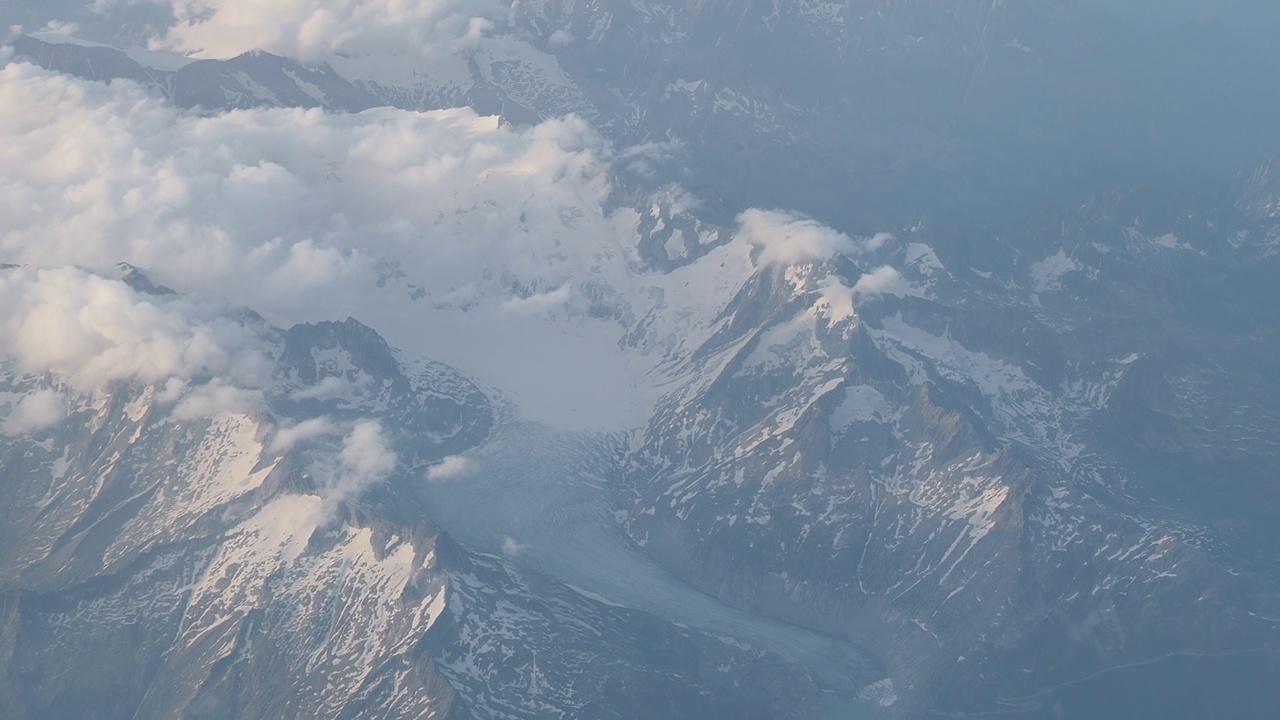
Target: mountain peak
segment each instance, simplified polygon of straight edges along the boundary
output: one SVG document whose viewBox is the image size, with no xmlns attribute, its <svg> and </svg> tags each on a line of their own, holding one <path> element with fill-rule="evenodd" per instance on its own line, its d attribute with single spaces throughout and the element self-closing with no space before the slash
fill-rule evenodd
<svg viewBox="0 0 1280 720">
<path fill-rule="evenodd" d="M 153 282 L 140 268 L 125 262 L 119 262 L 116 269 L 122 274 L 120 278 L 124 283 L 136 291 L 141 293 L 158 296 L 176 296 L 177 292 L 166 286 Z"/>
<path fill-rule="evenodd" d="M 355 379 L 355 374 L 364 373 L 380 382 L 401 376 L 400 367 L 387 342 L 375 331 L 352 317 L 340 322 L 330 321 L 296 324 L 286 331 L 280 364 L 283 371 L 295 374 L 300 381 L 308 385 L 316 383 L 326 377 L 334 376 Z"/>
</svg>

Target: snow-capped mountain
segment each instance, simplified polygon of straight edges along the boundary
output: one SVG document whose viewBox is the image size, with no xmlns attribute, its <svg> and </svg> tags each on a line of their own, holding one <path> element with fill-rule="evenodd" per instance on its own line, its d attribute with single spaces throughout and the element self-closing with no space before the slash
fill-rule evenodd
<svg viewBox="0 0 1280 720">
<path fill-rule="evenodd" d="M 1280 87 L 1248 48 L 1206 31 L 1173 54 L 1188 29 L 1142 30 L 1091 5 L 1054 2 L 492 2 L 289 4 L 161 1 L 0 7 L 14 31 L 0 75 L 0 581 L 0 713 L 7 717 L 305 717 L 572 718 L 1270 717 L 1280 643 L 1275 335 L 1280 193 L 1273 161 L 1231 179 L 1224 172 L 1274 154 L 1263 129 L 1279 95 L 1233 93 L 1231 82 Z M 1172 151 L 1211 99 L 1219 147 Z M 1114 190 L 1162 173 L 1183 190 Z M 1069 210 L 1027 209 L 1045 196 Z"/>
<path fill-rule="evenodd" d="M 373 331 L 353 320 L 277 329 L 247 313 L 235 320 L 270 364 L 269 380 L 247 396 L 218 378 L 147 384 L 121 381 L 87 392 L 54 375 L 5 366 L 4 502 L 5 715 L 12 717 L 78 715 L 168 717 L 544 717 L 638 708 L 630 717 L 779 717 L 795 715 L 819 693 L 795 659 L 609 603 L 593 594 L 517 568 L 501 556 L 479 555 L 440 535 L 419 497 L 424 475 L 439 483 L 460 467 L 459 454 L 490 444 L 500 413 L 477 387 L 446 366 L 396 353 Z M 164 296 L 153 301 L 119 282 L 83 276 L 83 281 L 106 284 L 141 307 L 182 301 Z M 139 286 L 146 278 L 133 268 L 128 275 Z M 771 678 L 757 690 L 751 677 Z"/>
<path fill-rule="evenodd" d="M 833 294 L 832 288 L 855 288 L 875 277 L 846 263 L 797 265 L 756 276 L 724 311 L 722 331 L 695 352 L 699 380 L 664 398 L 629 463 L 622 500 L 630 536 L 683 577 L 727 602 L 849 637 L 885 660 L 895 687 L 934 687 L 930 705 L 977 711 L 1004 704 L 1029 714 L 1058 701 L 1077 714 L 1090 706 L 1088 681 L 1067 700 L 1044 688 L 1075 685 L 1099 664 L 1144 663 L 1162 656 L 1274 653 L 1274 563 L 1263 558 L 1278 540 L 1263 518 L 1275 511 L 1274 460 L 1255 441 L 1277 425 L 1266 402 L 1277 390 L 1259 369 L 1274 319 L 1271 298 L 1276 259 L 1271 233 L 1230 209 L 1193 198 L 1127 194 L 1103 197 L 1068 216 L 964 238 L 921 226 L 879 249 L 880 259 L 903 269 L 876 296 Z M 1169 684 L 1186 672 L 1217 672 L 1209 659 L 1162 670 Z M 1116 718 L 1150 709 L 1120 696 Z"/>
</svg>

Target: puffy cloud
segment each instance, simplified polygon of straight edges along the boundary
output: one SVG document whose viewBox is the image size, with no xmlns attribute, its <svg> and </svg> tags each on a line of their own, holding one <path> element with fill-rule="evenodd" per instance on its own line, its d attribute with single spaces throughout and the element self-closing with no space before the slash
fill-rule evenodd
<svg viewBox="0 0 1280 720">
<path fill-rule="evenodd" d="M 469 471 L 471 464 L 469 460 L 464 457 L 455 455 L 446 457 L 428 469 L 426 476 L 428 482 L 441 482 L 455 478 Z"/>
<path fill-rule="evenodd" d="M 445 57 L 474 46 L 493 20 L 508 14 L 500 2 L 489 0 L 272 0 L 145 0 L 173 11 L 174 24 L 152 43 L 155 48 L 210 58 L 230 57 L 252 50 L 263 50 L 309 62 L 320 62 L 338 54 L 349 55 L 403 51 L 426 57 Z M 120 3 L 139 0 L 97 0 L 100 12 Z"/>
<path fill-rule="evenodd" d="M 278 429 L 268 448 L 272 452 L 280 452 L 290 449 L 299 443 L 335 433 L 338 431 L 333 422 L 326 418 L 320 417 L 305 420 L 295 425 L 283 427 Z"/>
<path fill-rule="evenodd" d="M 611 190 L 610 149 L 583 120 L 568 117 L 518 131 L 466 109 L 420 113 L 383 108 L 347 116 L 295 109 L 237 111 L 206 117 L 178 110 L 129 82 L 94 83 L 15 63 L 0 68 L 0 260 L 44 268 L 76 266 L 104 273 L 123 260 L 146 269 L 153 278 L 185 295 L 249 306 L 279 326 L 354 316 L 374 327 L 393 344 L 477 372 L 486 383 L 517 389 L 521 397 L 546 397 L 550 411 L 567 417 L 573 402 L 522 367 L 509 345 L 528 347 L 529 322 L 549 319 L 520 312 L 529 289 L 561 289 L 535 302 L 564 307 L 549 320 L 571 323 L 588 316 L 595 300 L 578 289 L 588 276 L 619 287 L 628 282 L 635 230 L 603 211 Z M 615 335 L 607 344 L 592 334 L 575 345 L 553 338 L 542 348 L 558 367 L 583 366 L 572 378 L 600 376 L 601 387 L 622 387 L 621 362 L 600 355 L 617 352 Z M 446 344 L 428 341 L 443 334 L 456 341 Z"/>
<path fill-rule="evenodd" d="M 344 440 L 343 448 L 339 456 L 339 461 L 343 469 L 355 476 L 380 480 L 388 476 L 396 467 L 397 457 L 387 443 L 380 423 L 375 421 L 364 421 L 356 424 Z"/>
<path fill-rule="evenodd" d="M 738 215 L 738 237 L 759 248 L 759 264 L 783 263 L 792 264 L 825 259 L 839 253 L 852 253 L 855 249 L 854 243 L 848 236 L 811 219 L 780 211 L 751 209 Z"/>
<path fill-rule="evenodd" d="M 22 435 L 48 428 L 56 424 L 65 418 L 67 411 L 67 398 L 60 392 L 49 389 L 40 389 L 26 395 L 17 401 L 13 409 L 0 425 L 0 432 L 9 435 Z"/>
<path fill-rule="evenodd" d="M 502 551 L 508 558 L 515 558 L 526 552 L 530 547 L 530 545 L 519 542 L 510 536 L 505 536 L 502 545 Z"/>
<path fill-rule="evenodd" d="M 887 232 L 880 232 L 863 242 L 860 249 L 864 252 L 874 252 L 880 249 L 897 238 L 892 234 Z"/>
<path fill-rule="evenodd" d="M 293 391 L 290 395 L 291 399 L 298 400 L 339 397 L 348 392 L 367 386 L 373 382 L 373 378 L 362 371 L 353 379 L 349 379 L 343 376 L 326 376 L 316 384 Z"/>
<path fill-rule="evenodd" d="M 369 487 L 385 480 L 394 472 L 398 464 L 398 457 L 391 447 L 379 422 L 368 420 L 356 423 L 344 438 L 342 448 L 337 457 L 338 469 L 322 492 L 328 506 L 355 497 Z"/>
<path fill-rule="evenodd" d="M 16 63 L 0 68 L 0 259 L 47 267 L 74 265 L 103 270 L 122 260 L 153 270 L 159 280 L 184 292 L 236 300 L 285 322 L 343 317 L 369 301 L 367 290 L 380 280 L 379 268 L 395 263 L 437 305 L 471 284 L 473 296 L 497 306 L 515 296 L 510 287 L 562 287 L 617 235 L 600 210 L 611 187 L 605 145 L 585 122 L 570 117 L 518 132 L 465 109 L 422 113 L 383 109 L 347 116 L 292 109 L 244 111 L 206 117 L 180 112 L 128 82 L 96 84 Z"/>
<path fill-rule="evenodd" d="M 118 380 L 161 384 L 169 380 L 217 374 L 252 385 L 262 382 L 270 365 L 257 349 L 258 341 L 245 327 L 225 317 L 225 306 L 179 300 L 161 300 L 140 295 L 124 284 L 72 268 L 44 270 L 12 269 L 0 273 L 0 355 L 14 359 L 21 370 L 34 373 L 52 372 L 64 378 L 79 390 L 90 390 Z"/>
<path fill-rule="evenodd" d="M 551 45 L 558 47 L 565 47 L 574 44 L 576 40 L 572 33 L 564 29 L 557 29 L 550 34 L 548 40 Z"/>
<path fill-rule="evenodd" d="M 244 413 L 264 405 L 264 399 L 261 390 L 237 387 L 221 378 L 214 378 L 210 383 L 195 386 L 176 404 L 171 414 L 174 419 L 182 421 L 210 417 L 223 413 Z"/>
<path fill-rule="evenodd" d="M 855 296 L 873 296 L 892 291 L 899 286 L 902 280 L 899 271 L 889 266 L 883 266 L 862 275 L 852 289 Z"/>
</svg>

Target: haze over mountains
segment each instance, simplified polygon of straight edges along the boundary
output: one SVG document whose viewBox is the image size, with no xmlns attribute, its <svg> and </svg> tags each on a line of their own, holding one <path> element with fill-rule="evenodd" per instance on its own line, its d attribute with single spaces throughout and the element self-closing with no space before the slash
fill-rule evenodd
<svg viewBox="0 0 1280 720">
<path fill-rule="evenodd" d="M 1280 21 L 1269 5 L 1040 0 L 656 3 L 639 0 L 492 2 L 157 0 L 0 4 L 7 39 L 0 92 L 0 716 L 19 718 L 927 718 L 1269 718 L 1280 705 L 1280 483 L 1278 274 L 1280 270 L 1280 65 L 1264 40 Z"/>
</svg>

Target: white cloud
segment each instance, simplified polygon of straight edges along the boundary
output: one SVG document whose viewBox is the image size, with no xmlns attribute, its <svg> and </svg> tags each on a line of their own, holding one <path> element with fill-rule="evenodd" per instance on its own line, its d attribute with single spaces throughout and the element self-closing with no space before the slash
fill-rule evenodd
<svg viewBox="0 0 1280 720">
<path fill-rule="evenodd" d="M 342 396 L 368 386 L 374 382 L 373 378 L 361 370 L 353 380 L 343 376 L 331 375 L 323 378 L 316 384 L 296 390 L 290 394 L 291 399 L 297 400 L 333 398 Z"/>
<path fill-rule="evenodd" d="M 548 41 L 552 46 L 561 47 L 565 47 L 571 45 L 576 42 L 576 37 L 570 32 L 564 29 L 557 29 L 548 36 Z"/>
<path fill-rule="evenodd" d="M 512 298 L 502 303 L 499 308 L 503 312 L 531 315 L 541 314 L 562 306 L 569 301 L 571 294 L 571 286 L 567 283 L 551 291 L 533 294 L 527 297 L 520 297 Z"/>
<path fill-rule="evenodd" d="M 48 428 L 56 424 L 65 418 L 67 411 L 67 399 L 62 393 L 49 389 L 40 389 L 24 396 L 15 405 L 9 416 L 0 423 L 0 432 L 9 435 L 22 435 Z"/>
<path fill-rule="evenodd" d="M 331 507 L 335 503 L 356 497 L 366 489 L 387 479 L 395 470 L 398 464 L 398 457 L 391 448 L 380 422 L 367 420 L 356 423 L 344 438 L 342 448 L 338 455 L 338 470 L 323 491 L 326 503 Z"/>
<path fill-rule="evenodd" d="M 383 109 L 347 116 L 292 109 L 254 110 L 204 117 L 178 111 L 128 82 L 94 84 L 18 63 L 0 68 L 0 259 L 43 267 L 74 265 L 102 271 L 123 260 L 154 271 L 157 280 L 183 292 L 222 298 L 254 307 L 273 319 L 290 322 L 373 315 L 353 310 L 379 306 L 367 293 L 377 280 L 378 261 L 395 261 L 437 303 L 471 284 L 471 296 L 496 306 L 512 298 L 511 286 L 560 288 L 616 236 L 601 210 L 610 188 L 606 146 L 585 122 L 570 117 L 518 132 L 465 109 L 422 113 Z"/>
<path fill-rule="evenodd" d="M 759 248 L 759 261 L 762 265 L 774 263 L 793 264 L 825 259 L 839 253 L 852 253 L 855 249 L 853 241 L 846 235 L 810 219 L 781 211 L 752 209 L 738 215 L 738 237 Z"/>
<path fill-rule="evenodd" d="M 396 468 L 397 458 L 387 443 L 380 423 L 376 421 L 363 421 L 356 424 L 344 440 L 343 448 L 339 456 L 340 465 L 353 475 L 378 481 L 386 478 Z"/>
<path fill-rule="evenodd" d="M 282 452 L 290 449 L 299 443 L 338 432 L 337 427 L 327 418 L 319 417 L 305 420 L 295 425 L 283 427 L 278 429 L 268 448 L 270 452 Z"/>
<path fill-rule="evenodd" d="M 548 379 L 529 372 L 512 346 L 528 347 L 533 322 L 576 323 L 589 316 L 592 300 L 569 289 L 538 300 L 567 303 L 562 310 L 533 316 L 502 307 L 524 288 L 573 288 L 586 276 L 624 288 L 634 253 L 634 229 L 603 213 L 612 188 L 609 148 L 585 121 L 566 117 L 520 131 L 465 109 L 419 113 L 383 108 L 347 116 L 295 109 L 263 109 L 202 116 L 178 110 L 129 82 L 93 83 L 17 63 L 0 68 L 0 260 L 44 268 L 76 266 L 107 274 L 120 261 L 131 262 L 180 294 L 251 307 L 277 325 L 355 317 L 372 326 L 397 347 L 426 354 L 474 373 L 484 382 L 514 391 L 534 414 L 581 423 L 574 387 L 548 387 Z M 594 397 L 628 386 L 616 340 L 600 332 L 559 338 L 540 334 L 546 352 L 574 386 L 598 377 Z M 602 413 L 624 405 L 601 401 Z M 443 332 L 452 342 L 435 342 Z"/>
<path fill-rule="evenodd" d="M 174 378 L 183 379 L 215 374 L 256 385 L 266 378 L 268 361 L 256 350 L 257 340 L 245 327 L 225 318 L 225 306 L 179 300 L 163 301 L 140 295 L 121 282 L 107 279 L 78 270 L 68 268 L 48 270 L 13 269 L 0 273 L 0 355 L 14 359 L 22 371 L 37 373 L 54 372 L 81 390 L 89 390 L 119 380 L 159 384 Z"/>
<path fill-rule="evenodd" d="M 153 44 L 155 48 L 213 58 L 230 57 L 256 48 L 308 62 L 324 61 L 337 54 L 358 55 L 373 52 L 410 51 L 424 57 L 449 56 L 474 46 L 495 17 L 503 17 L 507 11 L 499 2 L 484 0 L 272 0 L 145 0 L 171 9 L 176 22 Z M 98 0 L 99 7 L 138 0 Z"/>
<path fill-rule="evenodd" d="M 215 378 L 210 382 L 191 388 L 174 407 L 171 414 L 175 420 L 186 421 L 215 416 L 222 413 L 245 413 L 264 405 L 264 398 L 260 390 L 237 387 L 221 378 Z"/>
<path fill-rule="evenodd" d="M 510 536 L 505 536 L 502 545 L 502 551 L 508 558 L 515 558 L 526 552 L 530 547 L 530 545 L 518 542 Z"/>
<path fill-rule="evenodd" d="M 159 390 L 156 396 L 156 400 L 159 404 L 166 405 L 171 405 L 179 401 L 189 388 L 190 384 L 188 380 L 180 378 L 170 378 L 164 382 L 163 386 L 159 386 Z"/>
<path fill-rule="evenodd" d="M 895 268 L 888 266 L 883 266 L 862 275 L 852 288 L 854 296 L 873 296 L 888 292 L 890 293 L 898 287 L 902 280 L 900 273 Z"/>
<path fill-rule="evenodd" d="M 427 482 L 441 482 L 455 478 L 469 471 L 471 464 L 469 460 L 462 456 L 455 455 L 446 457 L 428 469 L 426 476 Z"/>
<path fill-rule="evenodd" d="M 862 243 L 861 248 L 862 252 L 873 252 L 878 250 L 896 239 L 893 234 L 886 232 L 879 232 Z"/>
</svg>

